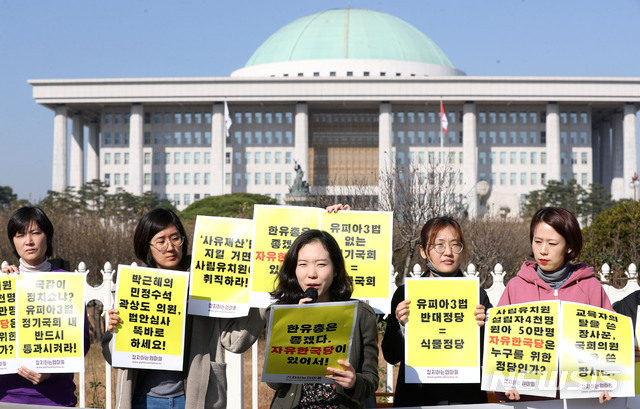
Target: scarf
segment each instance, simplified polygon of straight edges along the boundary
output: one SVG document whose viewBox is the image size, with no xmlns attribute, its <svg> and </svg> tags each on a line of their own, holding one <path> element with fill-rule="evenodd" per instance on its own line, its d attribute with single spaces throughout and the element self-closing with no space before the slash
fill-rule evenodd
<svg viewBox="0 0 640 409">
<path fill-rule="evenodd" d="M 426 265 L 427 269 L 428 270 L 424 273 L 428 273 L 430 272 L 432 276 L 437 277 L 449 278 L 453 277 L 457 277 L 462 275 L 459 268 L 455 271 L 451 273 L 443 273 L 439 271 L 432 265 L 430 261 L 427 261 Z"/>
<path fill-rule="evenodd" d="M 567 263 L 563 267 L 558 270 L 550 272 L 545 271 L 541 270 L 540 266 L 537 266 L 536 271 L 538 276 L 553 289 L 557 289 L 568 279 L 571 272 Z"/>
</svg>

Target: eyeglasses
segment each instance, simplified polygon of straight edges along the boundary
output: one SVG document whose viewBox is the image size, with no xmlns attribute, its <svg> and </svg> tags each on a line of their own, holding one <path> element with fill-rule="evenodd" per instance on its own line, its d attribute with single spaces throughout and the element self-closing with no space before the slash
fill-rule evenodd
<svg viewBox="0 0 640 409">
<path fill-rule="evenodd" d="M 168 240 L 164 239 L 160 239 L 154 242 L 149 244 L 161 253 L 165 253 L 168 250 L 170 242 L 176 248 L 180 246 L 184 243 L 185 237 L 183 236 L 171 236 Z"/>
<path fill-rule="evenodd" d="M 461 243 L 452 243 L 448 245 L 451 249 L 452 252 L 456 254 L 460 254 L 462 252 L 463 248 L 463 244 Z M 446 250 L 447 244 L 443 243 L 440 243 L 433 245 L 434 250 L 439 254 L 443 254 Z"/>
</svg>

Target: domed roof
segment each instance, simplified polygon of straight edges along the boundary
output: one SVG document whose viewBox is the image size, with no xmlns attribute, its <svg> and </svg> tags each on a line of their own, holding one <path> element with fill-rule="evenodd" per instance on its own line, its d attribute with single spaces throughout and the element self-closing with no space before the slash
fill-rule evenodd
<svg viewBox="0 0 640 409">
<path fill-rule="evenodd" d="M 432 66 L 431 73 L 419 73 L 419 75 L 432 75 L 435 67 L 436 75 L 460 75 L 461 71 L 456 70 L 442 50 L 429 38 L 409 23 L 388 14 L 371 10 L 346 8 L 326 10 L 300 18 L 283 27 L 273 34 L 255 51 L 241 71 L 246 72 L 256 72 L 252 67 L 269 65 L 281 67 L 285 63 L 323 60 L 327 61 L 366 60 L 383 60 Z"/>
<path fill-rule="evenodd" d="M 298 19 L 280 29 L 266 40 L 254 53 L 245 65 L 245 67 L 268 63 L 288 61 L 319 59 L 374 59 L 397 60 L 429 63 L 453 67 L 452 63 L 438 46 L 429 38 L 413 26 L 398 18 L 385 13 L 370 10 L 346 8 L 322 11 Z"/>
</svg>

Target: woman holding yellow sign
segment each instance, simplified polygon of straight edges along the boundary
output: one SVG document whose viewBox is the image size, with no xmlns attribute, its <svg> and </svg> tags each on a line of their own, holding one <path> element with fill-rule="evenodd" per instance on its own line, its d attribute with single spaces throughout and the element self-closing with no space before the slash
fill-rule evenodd
<svg viewBox="0 0 640 409">
<path fill-rule="evenodd" d="M 338 360 L 342 368 L 327 367 L 327 378 L 334 380 L 336 384 L 310 384 L 269 383 L 270 387 L 276 391 L 270 408 L 298 408 L 302 409 L 323 408 L 333 409 L 354 408 L 364 408 L 363 401 L 374 394 L 378 383 L 378 353 L 376 317 L 373 309 L 361 301 L 358 306 L 355 329 L 348 361 Z M 352 286 L 345 268 L 345 263 L 338 243 L 329 233 L 318 230 L 309 230 L 300 235 L 293 243 L 286 255 L 282 266 L 278 274 L 276 290 L 271 294 L 282 304 L 303 304 L 317 301 L 324 302 L 349 301 L 352 293 Z"/>
<path fill-rule="evenodd" d="M 264 310 L 251 308 L 248 316 L 234 319 L 226 319 L 197 316 L 188 316 L 185 332 L 185 362 L 183 371 L 127 369 L 119 369 L 118 374 L 117 409 L 170 409 L 226 407 L 226 365 L 224 361 L 223 348 L 235 353 L 243 353 L 256 341 L 264 326 Z M 154 209 L 145 214 L 137 225 L 134 235 L 134 249 L 137 257 L 150 267 L 168 270 L 176 270 L 187 271 L 190 265 L 190 257 L 186 255 L 188 248 L 188 241 L 185 230 L 178 216 L 171 209 Z M 110 362 L 111 355 L 108 344 L 112 337 L 111 332 L 123 322 L 116 309 L 110 309 L 109 314 L 109 322 L 106 334 L 102 341 L 105 358 Z M 185 378 L 189 388 L 185 389 Z"/>
<path fill-rule="evenodd" d="M 4 273 L 30 274 L 48 272 L 62 272 L 66 271 L 53 266 L 49 261 L 49 257 L 53 254 L 53 242 L 54 227 L 44 211 L 38 207 L 26 206 L 17 210 L 9 220 L 7 228 L 8 237 L 15 254 L 20 258 L 18 266 L 8 265 L 3 268 Z M 74 375 L 70 373 L 40 373 L 24 366 L 19 368 L 17 374 L 9 374 L 0 376 L 0 402 L 53 406 L 74 406 L 78 403 L 75 391 Z M 90 345 L 90 330 L 88 320 L 85 313 L 84 342 L 84 354 L 88 352 Z"/>
<path fill-rule="evenodd" d="M 613 311 L 611 304 L 600 282 L 594 274 L 594 269 L 583 263 L 573 265 L 569 262 L 578 258 L 582 250 L 583 238 L 579 223 L 572 213 L 560 207 L 547 207 L 539 209 L 534 215 L 530 225 L 530 240 L 534 261 L 525 261 L 516 276 L 509 281 L 499 302 L 498 306 L 546 300 L 557 300 L 574 302 L 607 309 Z M 504 394 L 496 391 L 496 396 L 501 400 L 541 400 L 546 398 L 535 396 L 520 395 L 516 390 L 511 390 Z M 601 403 L 612 398 L 604 391 L 599 398 Z"/>
<path fill-rule="evenodd" d="M 486 393 L 481 390 L 479 383 L 405 383 L 405 375 L 404 326 L 408 320 L 411 300 L 404 300 L 404 284 L 395 291 L 392 299 L 391 308 L 392 313 L 387 316 L 387 326 L 382 342 L 382 350 L 386 361 L 391 364 L 400 363 L 394 398 L 394 407 L 408 406 L 445 405 L 487 403 Z M 461 228 L 457 221 L 449 217 L 436 217 L 427 221 L 421 231 L 420 253 L 427 263 L 427 269 L 420 277 L 463 277 L 460 266 L 466 255 L 465 243 Z M 476 306 L 475 316 L 479 326 L 484 325 L 485 310 L 492 307 L 488 297 L 484 289 L 480 288 L 480 305 Z"/>
</svg>

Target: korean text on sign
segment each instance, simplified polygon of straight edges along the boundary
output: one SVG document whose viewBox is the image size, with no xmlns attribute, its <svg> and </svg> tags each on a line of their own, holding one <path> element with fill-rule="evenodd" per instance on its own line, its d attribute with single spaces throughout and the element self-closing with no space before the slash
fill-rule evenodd
<svg viewBox="0 0 640 409">
<path fill-rule="evenodd" d="M 425 383 L 429 382 L 446 383 L 465 383 L 480 382 L 480 353 L 479 328 L 473 315 L 479 298 L 479 286 L 477 278 L 431 278 L 427 279 L 413 278 L 405 281 L 405 299 L 411 300 L 411 315 L 406 325 L 405 348 L 405 378 L 407 383 Z"/>
<path fill-rule="evenodd" d="M 120 264 L 118 272 L 118 279 L 116 297 L 116 307 L 123 323 L 116 328 L 113 356 L 113 365 L 119 367 L 173 370 L 182 370 L 183 343 L 186 312 L 186 295 L 188 272 L 126 266 Z"/>
<path fill-rule="evenodd" d="M 266 307 L 272 302 L 268 293 L 274 290 L 275 277 L 280 268 L 286 254 L 294 240 L 306 230 L 318 229 L 320 225 L 320 214 L 325 209 L 288 206 L 255 205 L 254 210 L 254 225 L 251 270 L 252 271 L 250 305 L 254 307 Z"/>
<path fill-rule="evenodd" d="M 17 349 L 19 364 L 41 373 L 70 372 L 78 372 L 84 369 L 84 292 L 85 275 L 74 273 L 40 273 L 20 275 L 16 286 L 17 296 Z"/>
<path fill-rule="evenodd" d="M 262 381 L 269 382 L 302 383 L 312 382 L 333 383 L 333 381 L 325 377 L 327 366 L 341 368 L 337 360 L 348 360 L 349 352 L 354 329 L 358 301 L 348 301 L 316 304 L 288 305 L 273 305 L 270 311 L 266 353 Z"/>
<path fill-rule="evenodd" d="M 562 302 L 562 326 L 560 343 L 563 347 L 560 360 L 562 371 L 567 375 L 560 380 L 560 398 L 577 398 L 598 397 L 605 389 L 614 397 L 634 396 L 634 347 L 631 318 L 604 309 L 571 302 Z"/>
<path fill-rule="evenodd" d="M 393 212 L 348 211 L 344 212 L 331 213 L 325 212 L 321 213 L 321 229 L 330 233 L 336 240 L 340 246 L 344 258 L 347 271 L 352 281 L 354 290 L 353 297 L 364 300 L 379 313 L 389 313 L 390 288 L 389 271 L 392 254 Z"/>
<path fill-rule="evenodd" d="M 192 255 L 189 310 L 189 314 L 217 317 L 235 317 L 246 316 L 248 312 L 252 236 L 253 230 L 253 220 L 216 217 L 198 216 L 196 222 Z"/>
<path fill-rule="evenodd" d="M 552 397 L 556 396 L 557 366 L 558 325 L 559 301 L 540 302 L 520 304 L 491 308 L 488 320 L 485 326 L 484 370 L 481 389 L 505 392 L 514 388 L 521 393 L 540 396 Z"/>
</svg>

